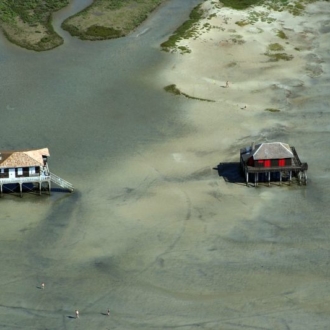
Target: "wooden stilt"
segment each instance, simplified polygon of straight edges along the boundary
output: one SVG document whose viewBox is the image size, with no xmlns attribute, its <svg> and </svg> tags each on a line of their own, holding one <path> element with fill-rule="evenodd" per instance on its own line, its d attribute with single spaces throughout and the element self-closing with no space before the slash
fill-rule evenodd
<svg viewBox="0 0 330 330">
<path fill-rule="evenodd" d="M 270 180 L 271 172 L 268 172 L 268 186 L 270 186 Z"/>
<path fill-rule="evenodd" d="M 280 186 L 282 183 L 282 171 L 280 171 Z"/>
<path fill-rule="evenodd" d="M 40 180 L 39 183 L 39 195 L 41 195 L 42 182 Z"/>
<path fill-rule="evenodd" d="M 249 183 L 249 173 L 250 172 L 246 171 L 246 184 L 248 187 Z"/>
<path fill-rule="evenodd" d="M 292 171 L 289 171 L 289 185 L 291 185 L 292 177 Z"/>
<path fill-rule="evenodd" d="M 3 193 L 3 186 L 1 183 L 0 188 L 1 186 L 0 190 L 1 188 L 0 193 L 0 197 L 2 197 Z"/>
<path fill-rule="evenodd" d="M 22 198 L 23 197 L 22 188 L 22 183 L 19 183 L 20 189 L 20 197 Z"/>
<path fill-rule="evenodd" d="M 49 180 L 48 182 L 49 194 L 50 196 L 51 194 L 51 181 Z"/>
</svg>

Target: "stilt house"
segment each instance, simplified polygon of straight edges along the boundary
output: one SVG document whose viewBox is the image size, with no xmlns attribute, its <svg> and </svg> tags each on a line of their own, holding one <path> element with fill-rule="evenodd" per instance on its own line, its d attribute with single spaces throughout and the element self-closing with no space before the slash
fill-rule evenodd
<svg viewBox="0 0 330 330">
<path fill-rule="evenodd" d="M 6 187 L 18 185 L 21 195 L 22 195 L 23 186 L 29 184 L 39 188 L 39 193 L 45 185 L 50 193 L 51 185 L 51 180 L 62 187 L 63 187 L 73 191 L 73 186 L 69 183 L 53 174 L 49 171 L 48 162 L 48 157 L 50 156 L 48 148 L 42 148 L 44 149 L 16 151 L 0 151 L 0 192 L 2 196 L 4 186 Z M 9 190 L 13 189 L 7 188 Z"/>
<path fill-rule="evenodd" d="M 280 142 L 273 142 L 269 143 L 263 143 L 240 149 L 240 162 L 246 178 L 247 186 L 249 183 L 251 173 L 254 177 L 255 186 L 257 186 L 259 181 L 259 177 L 261 177 L 270 184 L 271 178 L 277 180 L 281 183 L 283 178 L 287 178 L 290 184 L 293 176 L 297 176 L 300 183 L 307 184 L 307 171 L 308 167 L 307 163 L 301 163 L 301 162 L 294 147 L 290 147 L 288 144 Z"/>
</svg>

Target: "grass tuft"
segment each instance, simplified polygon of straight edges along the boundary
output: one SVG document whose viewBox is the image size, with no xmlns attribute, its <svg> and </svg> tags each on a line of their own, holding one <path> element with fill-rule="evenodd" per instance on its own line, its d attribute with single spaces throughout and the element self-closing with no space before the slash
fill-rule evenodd
<svg viewBox="0 0 330 330">
<path fill-rule="evenodd" d="M 181 95 L 186 97 L 187 98 L 201 101 L 212 102 L 216 102 L 213 100 L 207 99 L 194 97 L 182 92 L 177 88 L 175 84 L 170 84 L 172 85 L 165 86 L 164 89 L 167 92 L 171 93 L 175 95 Z"/>
<path fill-rule="evenodd" d="M 277 53 L 273 54 L 269 53 L 265 53 L 265 55 L 269 57 L 271 62 L 275 62 L 280 60 L 289 61 L 293 59 L 294 57 L 295 56 L 284 53 Z"/>
<path fill-rule="evenodd" d="M 280 110 L 279 109 L 271 108 L 266 108 L 265 111 L 272 112 L 280 112 Z"/>
<path fill-rule="evenodd" d="M 284 47 L 281 45 L 277 43 L 272 43 L 274 44 L 270 44 L 268 47 L 268 50 L 271 51 L 280 51 L 284 50 Z"/>
<path fill-rule="evenodd" d="M 282 39 L 288 39 L 288 38 L 285 33 L 281 30 L 277 31 L 277 36 Z"/>
</svg>

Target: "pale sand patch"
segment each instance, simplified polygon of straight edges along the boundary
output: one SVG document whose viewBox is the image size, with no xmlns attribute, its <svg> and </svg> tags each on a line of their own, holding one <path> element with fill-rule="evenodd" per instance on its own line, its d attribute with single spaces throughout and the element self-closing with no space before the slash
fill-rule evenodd
<svg viewBox="0 0 330 330">
<path fill-rule="evenodd" d="M 266 108 L 278 108 L 282 109 L 286 107 L 286 100 L 282 96 L 272 101 L 275 86 L 283 89 L 278 80 L 290 79 L 294 76 L 304 75 L 301 68 L 305 63 L 302 52 L 294 49 L 300 46 L 293 37 L 294 31 L 287 41 L 279 38 L 276 33 L 282 29 L 286 18 L 291 24 L 287 24 L 291 29 L 295 22 L 298 27 L 298 31 L 302 31 L 301 25 L 304 18 L 296 18 L 288 14 L 271 24 L 261 22 L 241 27 L 234 23 L 247 17 L 247 12 L 234 11 L 223 7 L 218 12 L 217 16 L 201 21 L 200 27 L 207 23 L 216 28 L 205 31 L 196 39 L 182 40 L 179 45 L 186 46 L 193 52 L 179 59 L 175 69 L 166 73 L 166 81 L 175 83 L 180 90 L 192 96 L 216 100 L 220 109 L 224 105 L 236 108 L 246 105 L 249 110 L 262 110 Z M 284 48 L 284 53 L 295 56 L 293 60 L 287 61 L 270 62 L 270 58 L 266 54 L 268 46 L 273 43 L 280 43 Z M 229 81 L 229 88 L 225 89 L 226 81 Z M 238 44 L 236 40 L 241 40 L 242 44 Z M 212 105 L 203 105 L 204 108 Z"/>
</svg>

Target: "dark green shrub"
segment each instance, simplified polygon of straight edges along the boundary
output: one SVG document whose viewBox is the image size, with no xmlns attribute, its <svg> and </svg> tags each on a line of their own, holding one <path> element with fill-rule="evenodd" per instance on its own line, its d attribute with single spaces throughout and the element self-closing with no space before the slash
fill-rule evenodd
<svg viewBox="0 0 330 330">
<path fill-rule="evenodd" d="M 121 36 L 122 35 L 122 31 L 110 27 L 106 27 L 97 25 L 92 25 L 87 29 L 85 33 L 87 36 L 105 38 L 117 38 Z"/>
<path fill-rule="evenodd" d="M 257 5 L 263 1 L 257 0 L 221 0 L 221 4 L 222 2 L 224 6 L 233 8 L 234 9 L 242 10 L 254 5 Z"/>
</svg>

